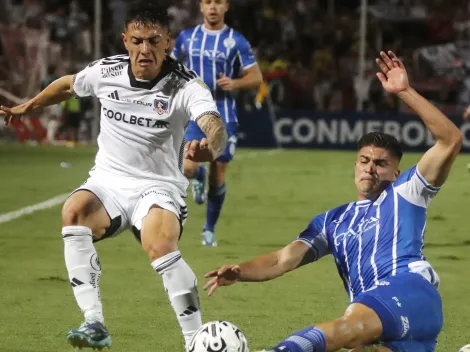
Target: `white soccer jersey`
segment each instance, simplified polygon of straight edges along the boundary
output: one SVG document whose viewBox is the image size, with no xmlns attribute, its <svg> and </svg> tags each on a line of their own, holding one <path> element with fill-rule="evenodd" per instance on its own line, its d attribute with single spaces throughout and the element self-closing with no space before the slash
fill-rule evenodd
<svg viewBox="0 0 470 352">
<path fill-rule="evenodd" d="M 162 181 L 176 186 L 182 196 L 186 195 L 188 181 L 183 174 L 183 154 L 185 129 L 190 119 L 195 120 L 207 114 L 220 115 L 210 92 L 194 72 L 188 69 L 174 59 L 167 57 L 163 64 L 161 73 L 151 81 L 136 80 L 132 72 L 128 55 L 119 55 L 95 61 L 73 77 L 73 90 L 78 97 L 95 96 L 100 100 L 101 110 L 100 133 L 98 137 L 99 148 L 95 162 L 96 169 L 117 175 L 142 179 Z"/>
</svg>

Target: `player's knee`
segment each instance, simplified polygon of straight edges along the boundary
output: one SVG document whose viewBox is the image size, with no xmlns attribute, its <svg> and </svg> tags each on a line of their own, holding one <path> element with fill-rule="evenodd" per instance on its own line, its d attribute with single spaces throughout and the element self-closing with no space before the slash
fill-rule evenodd
<svg viewBox="0 0 470 352">
<path fill-rule="evenodd" d="M 152 262 L 168 254 L 177 250 L 177 245 L 178 241 L 177 237 L 173 234 L 169 232 L 160 231 L 157 236 L 155 236 L 153 240 L 149 241 L 142 241 L 142 245 L 149 258 Z"/>
<path fill-rule="evenodd" d="M 368 342 L 365 336 L 367 335 L 366 326 L 363 322 L 347 317 L 342 317 L 335 322 L 335 339 L 340 338 L 342 341 L 342 347 L 348 349 L 353 349 L 362 345 Z"/>
<path fill-rule="evenodd" d="M 62 210 L 62 225 L 65 226 L 69 226 L 84 225 L 83 222 L 85 218 L 85 215 L 83 210 L 79 205 L 72 203 L 67 202 L 63 207 Z"/>
</svg>

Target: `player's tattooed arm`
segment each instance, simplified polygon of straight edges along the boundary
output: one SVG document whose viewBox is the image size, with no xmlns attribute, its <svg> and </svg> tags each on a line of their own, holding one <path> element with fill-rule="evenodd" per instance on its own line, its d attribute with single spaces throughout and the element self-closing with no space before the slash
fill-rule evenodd
<svg viewBox="0 0 470 352">
<path fill-rule="evenodd" d="M 226 129 L 220 117 L 212 114 L 208 114 L 201 117 L 197 120 L 197 124 L 207 137 L 208 147 L 212 154 L 214 160 L 218 158 L 224 151 L 226 146 L 228 136 L 227 135 Z"/>
<path fill-rule="evenodd" d="M 69 75 L 60 78 L 53 82 L 35 97 L 24 103 L 14 107 L 10 108 L 4 106 L 0 106 L 0 116 L 4 116 L 5 123 L 8 125 L 13 120 L 22 116 L 40 112 L 45 107 L 56 104 L 68 99 L 73 95 L 73 91 L 72 87 L 73 83 L 73 76 Z"/>
</svg>

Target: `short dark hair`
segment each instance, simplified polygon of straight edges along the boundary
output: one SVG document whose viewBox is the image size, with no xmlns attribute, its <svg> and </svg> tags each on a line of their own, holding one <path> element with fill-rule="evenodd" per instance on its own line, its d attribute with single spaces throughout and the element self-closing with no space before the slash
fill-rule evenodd
<svg viewBox="0 0 470 352">
<path fill-rule="evenodd" d="M 134 23 L 145 26 L 150 26 L 158 24 L 168 29 L 170 24 L 170 18 L 167 11 L 167 8 L 157 4 L 157 0 L 152 1 L 150 0 L 139 0 L 132 3 L 128 10 L 126 19 L 125 24 L 125 28 L 127 28 L 129 24 Z"/>
<path fill-rule="evenodd" d="M 357 144 L 357 151 L 367 146 L 373 146 L 385 149 L 391 153 L 395 157 L 400 161 L 403 155 L 403 152 L 400 144 L 397 139 L 393 136 L 389 134 L 381 132 L 371 132 L 366 134 L 361 137 Z"/>
</svg>

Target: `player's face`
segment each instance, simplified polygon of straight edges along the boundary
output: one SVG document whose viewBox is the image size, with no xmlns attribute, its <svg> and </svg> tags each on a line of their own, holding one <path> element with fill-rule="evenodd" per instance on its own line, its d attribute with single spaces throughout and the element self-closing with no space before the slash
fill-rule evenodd
<svg viewBox="0 0 470 352">
<path fill-rule="evenodd" d="M 207 21 L 212 27 L 223 22 L 225 14 L 229 10 L 229 5 L 227 0 L 200 0 L 200 9 L 204 16 L 205 21 Z"/>
<path fill-rule="evenodd" d="M 381 194 L 384 189 L 391 183 L 395 181 L 399 174 L 399 160 L 395 157 L 386 149 L 370 145 L 372 146 L 366 146 L 358 151 L 357 158 L 355 165 L 355 181 L 358 191 L 360 200 L 369 199 L 374 199 Z"/>
<path fill-rule="evenodd" d="M 168 30 L 159 24 L 148 25 L 144 25 L 137 23 L 130 23 L 127 27 L 122 35 L 123 42 L 129 53 L 133 72 L 136 78 L 150 80 L 156 77 L 160 71 L 162 64 L 165 59 L 170 40 Z"/>
</svg>

